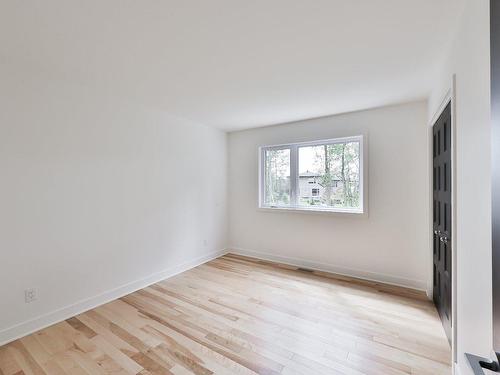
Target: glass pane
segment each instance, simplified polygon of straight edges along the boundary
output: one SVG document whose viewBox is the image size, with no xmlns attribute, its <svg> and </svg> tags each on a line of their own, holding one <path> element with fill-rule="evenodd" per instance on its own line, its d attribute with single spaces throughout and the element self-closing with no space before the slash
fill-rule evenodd
<svg viewBox="0 0 500 375">
<path fill-rule="evenodd" d="M 346 143 L 299 147 L 299 197 L 298 201 L 300 206 L 316 206 L 328 208 L 360 208 L 360 167 L 359 142 L 348 142 Z"/>
<path fill-rule="evenodd" d="M 265 174 L 264 201 L 265 205 L 278 206 L 286 206 L 290 205 L 290 149 L 282 149 L 278 150 L 265 150 Z"/>
<path fill-rule="evenodd" d="M 322 197 L 324 190 L 322 183 L 325 172 L 325 162 L 324 158 L 325 152 L 325 148 L 323 145 L 317 146 L 299 147 L 299 180 L 298 189 L 299 193 L 298 198 L 298 204 L 302 206 L 322 206 Z"/>
</svg>

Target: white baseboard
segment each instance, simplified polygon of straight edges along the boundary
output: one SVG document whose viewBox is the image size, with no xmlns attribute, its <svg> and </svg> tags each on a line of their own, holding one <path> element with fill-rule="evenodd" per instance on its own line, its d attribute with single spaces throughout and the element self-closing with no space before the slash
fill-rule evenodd
<svg viewBox="0 0 500 375">
<path fill-rule="evenodd" d="M 405 278 L 384 274 L 342 267 L 330 264 L 316 262 L 303 259 L 271 254 L 264 252 L 233 247 L 229 247 L 228 252 L 244 256 L 252 257 L 264 260 L 277 262 L 299 267 L 342 275 L 387 284 L 404 287 L 426 292 L 427 286 L 426 281 Z"/>
<path fill-rule="evenodd" d="M 169 268 L 139 280 L 134 281 L 96 296 L 80 301 L 76 303 L 48 313 L 0 331 L 0 346 L 67 319 L 77 315 L 101 305 L 129 294 L 153 284 L 183 272 L 226 254 L 228 250 L 224 249 L 203 256 L 187 262 Z"/>
</svg>

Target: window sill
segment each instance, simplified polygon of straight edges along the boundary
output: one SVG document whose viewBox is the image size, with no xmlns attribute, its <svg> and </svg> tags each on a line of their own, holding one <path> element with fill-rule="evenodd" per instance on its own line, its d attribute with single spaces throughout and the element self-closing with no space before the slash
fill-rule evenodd
<svg viewBox="0 0 500 375">
<path fill-rule="evenodd" d="M 331 209 L 325 208 L 314 208 L 292 207 L 271 207 L 261 206 L 263 207 L 258 207 L 258 211 L 264 212 L 275 213 L 289 213 L 310 214 L 331 215 L 338 216 L 361 217 L 366 217 L 368 216 L 367 212 L 364 212 L 361 210 L 346 209 L 336 208 Z"/>
</svg>

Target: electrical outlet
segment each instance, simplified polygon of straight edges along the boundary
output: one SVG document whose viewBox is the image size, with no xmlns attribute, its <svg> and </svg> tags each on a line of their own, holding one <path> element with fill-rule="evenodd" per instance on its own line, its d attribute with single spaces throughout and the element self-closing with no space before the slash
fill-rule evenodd
<svg viewBox="0 0 500 375">
<path fill-rule="evenodd" d="M 37 296 L 36 289 L 32 288 L 25 290 L 25 303 L 30 303 L 36 300 L 37 298 Z"/>
<path fill-rule="evenodd" d="M 208 242 L 205 238 L 205 240 L 203 240 L 203 243 L 205 247 L 208 246 Z"/>
</svg>

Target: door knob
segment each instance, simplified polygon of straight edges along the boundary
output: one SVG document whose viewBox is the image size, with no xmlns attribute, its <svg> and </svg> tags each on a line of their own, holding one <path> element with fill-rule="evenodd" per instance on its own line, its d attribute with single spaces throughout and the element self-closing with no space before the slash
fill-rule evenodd
<svg viewBox="0 0 500 375">
<path fill-rule="evenodd" d="M 496 372 L 500 372 L 500 367 L 498 358 L 500 357 L 500 353 L 495 353 L 496 358 L 493 360 L 486 358 L 484 358 L 467 353 L 465 353 L 465 357 L 466 356 L 470 364 L 475 375 L 484 375 L 485 373 L 483 369 L 489 370 L 488 373 Z"/>
<path fill-rule="evenodd" d="M 440 239 L 440 241 L 446 244 L 447 242 L 448 244 L 448 237 L 446 236 L 441 236 Z"/>
</svg>

